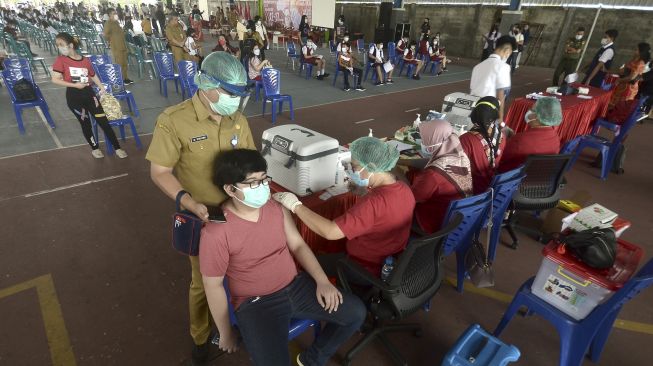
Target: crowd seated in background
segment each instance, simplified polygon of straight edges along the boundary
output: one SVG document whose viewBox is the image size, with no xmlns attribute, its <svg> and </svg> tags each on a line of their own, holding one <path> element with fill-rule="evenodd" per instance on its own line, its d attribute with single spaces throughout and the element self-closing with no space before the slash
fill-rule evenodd
<svg viewBox="0 0 653 366">
<path fill-rule="evenodd" d="M 416 201 L 415 214 L 415 220 L 421 231 L 431 234 L 437 231 L 442 227 L 450 202 L 466 197 L 472 193 L 472 178 L 470 162 L 461 145 L 458 137 L 453 133 L 453 129 L 449 122 L 442 120 L 421 122 L 419 129 L 422 142 L 422 155 L 428 159 L 425 165 L 419 160 L 402 160 L 399 164 L 420 168 L 409 172 L 406 177 L 410 184 Z"/>
<path fill-rule="evenodd" d="M 473 194 L 479 194 L 485 192 L 488 188 L 495 174 L 496 169 L 501 161 L 503 151 L 506 145 L 506 136 L 501 130 L 499 118 L 499 101 L 494 97 L 489 96 L 480 99 L 476 104 L 470 115 L 473 126 L 470 131 L 460 136 L 460 141 L 463 148 L 470 161 L 473 186 Z"/>
<path fill-rule="evenodd" d="M 558 126 L 562 120 L 562 112 L 560 102 L 556 97 L 545 97 L 537 100 L 533 109 L 525 114 L 524 119 L 528 125 L 528 129 L 515 135 L 509 139 L 499 165 L 498 172 L 505 172 L 515 169 L 524 163 L 529 155 L 540 154 L 558 154 L 560 150 L 560 139 L 555 130 L 555 126 Z"/>
</svg>

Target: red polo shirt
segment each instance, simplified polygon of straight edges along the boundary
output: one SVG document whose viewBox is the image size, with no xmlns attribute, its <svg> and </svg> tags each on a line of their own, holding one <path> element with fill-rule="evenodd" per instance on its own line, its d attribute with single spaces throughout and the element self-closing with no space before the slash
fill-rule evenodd
<svg viewBox="0 0 653 366">
<path fill-rule="evenodd" d="M 529 155 L 542 154 L 558 154 L 560 150 L 560 139 L 553 127 L 540 127 L 536 128 L 530 128 L 523 132 L 517 134 L 508 140 L 499 167 L 498 171 L 502 173 L 515 169 L 524 163 Z"/>
<path fill-rule="evenodd" d="M 407 246 L 415 204 L 415 199 L 412 192 L 408 186 L 400 181 L 392 184 L 370 189 L 369 193 L 358 200 L 356 204 L 343 215 L 335 219 L 335 222 L 348 239 L 346 246 L 348 255 L 374 275 L 379 278 L 382 264 L 386 257 L 401 252 Z"/>
</svg>

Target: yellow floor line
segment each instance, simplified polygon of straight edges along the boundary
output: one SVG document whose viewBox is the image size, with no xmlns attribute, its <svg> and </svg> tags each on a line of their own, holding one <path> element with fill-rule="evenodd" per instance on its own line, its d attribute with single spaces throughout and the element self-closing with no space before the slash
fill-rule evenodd
<svg viewBox="0 0 653 366">
<path fill-rule="evenodd" d="M 465 291 L 483 296 L 505 303 L 511 303 L 513 296 L 505 293 L 487 288 L 478 288 L 465 281 L 464 286 Z M 614 323 L 614 328 L 652 335 L 653 335 L 653 324 L 644 323 L 618 319 Z M 455 287 L 456 285 L 456 279 L 452 277 L 446 277 L 446 282 Z"/>
<path fill-rule="evenodd" d="M 53 365 L 58 366 L 76 366 L 76 361 L 70 341 L 51 274 L 47 274 L 15 285 L 11 287 L 0 289 L 0 299 L 7 297 L 32 288 L 36 288 L 38 298 L 43 320 Z"/>
</svg>

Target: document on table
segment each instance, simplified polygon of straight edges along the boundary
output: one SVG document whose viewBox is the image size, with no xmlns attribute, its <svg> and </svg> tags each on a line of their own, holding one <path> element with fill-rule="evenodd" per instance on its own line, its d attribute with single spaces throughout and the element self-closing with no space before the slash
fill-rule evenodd
<svg viewBox="0 0 653 366">
<path fill-rule="evenodd" d="M 386 141 L 386 144 L 395 148 L 399 151 L 410 150 L 415 148 L 415 146 L 411 144 L 409 144 L 396 140 L 388 140 L 390 141 Z"/>
</svg>

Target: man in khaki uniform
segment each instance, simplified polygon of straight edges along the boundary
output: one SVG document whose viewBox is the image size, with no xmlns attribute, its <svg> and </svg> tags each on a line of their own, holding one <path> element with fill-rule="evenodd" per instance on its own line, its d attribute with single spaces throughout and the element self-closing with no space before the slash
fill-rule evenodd
<svg viewBox="0 0 653 366">
<path fill-rule="evenodd" d="M 126 85 L 134 83 L 129 79 L 127 66 L 128 64 L 128 52 L 125 39 L 125 34 L 118 21 L 118 15 L 114 9 L 109 9 L 109 19 L 105 22 L 104 29 L 104 36 L 112 52 L 113 62 L 120 65 L 124 82 Z"/>
<path fill-rule="evenodd" d="M 172 51 L 175 65 L 182 60 L 192 60 L 191 56 L 184 49 L 184 45 L 186 38 L 185 32 L 182 26 L 179 21 L 178 14 L 176 13 L 171 13 L 169 22 L 165 30 L 165 34 Z"/>
<path fill-rule="evenodd" d="M 199 90 L 191 99 L 166 109 L 158 118 L 151 143 L 145 158 L 151 162 L 151 177 L 155 184 L 169 197 L 174 200 L 180 194 L 182 206 L 191 211 L 204 221 L 208 222 L 208 213 L 207 206 L 218 206 L 227 198 L 212 182 L 213 163 L 216 156 L 222 151 L 238 148 L 256 149 L 248 123 L 244 115 L 237 111 L 241 98 L 250 93 L 246 88 L 247 76 L 243 67 L 236 58 L 224 52 L 213 52 L 206 57 L 196 78 Z M 210 342 L 210 315 L 199 267 L 198 257 L 190 256 L 192 279 L 189 292 L 190 332 L 195 344 L 192 355 L 194 364 L 201 363 L 207 359 Z"/>
</svg>

